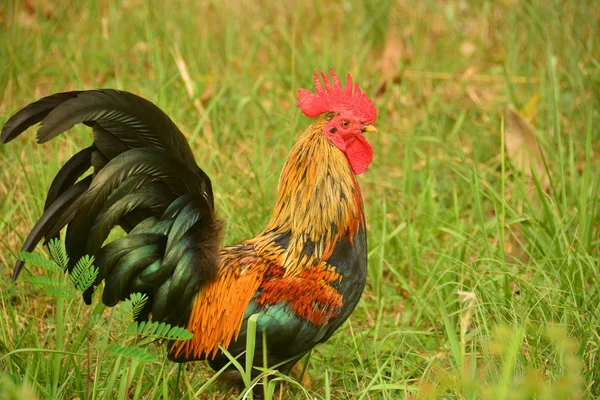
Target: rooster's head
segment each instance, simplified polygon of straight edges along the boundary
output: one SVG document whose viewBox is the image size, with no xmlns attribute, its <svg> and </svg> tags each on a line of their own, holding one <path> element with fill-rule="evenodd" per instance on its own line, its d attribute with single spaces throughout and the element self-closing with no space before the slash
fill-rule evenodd
<svg viewBox="0 0 600 400">
<path fill-rule="evenodd" d="M 331 68 L 333 86 L 322 70 L 320 73 L 325 84 L 324 89 L 315 70 L 314 79 L 317 94 L 305 89 L 298 89 L 298 106 L 306 116 L 315 117 L 327 113 L 327 122 L 323 129 L 323 134 L 328 140 L 345 154 L 352 169 L 356 175 L 364 172 L 373 159 L 373 152 L 372 148 L 364 137 L 364 132 L 376 132 L 375 126 L 371 125 L 375 122 L 377 113 L 373 102 L 360 89 L 358 83 L 353 85 L 352 76 L 348 73 L 346 86 L 343 90 L 340 80 Z"/>
</svg>

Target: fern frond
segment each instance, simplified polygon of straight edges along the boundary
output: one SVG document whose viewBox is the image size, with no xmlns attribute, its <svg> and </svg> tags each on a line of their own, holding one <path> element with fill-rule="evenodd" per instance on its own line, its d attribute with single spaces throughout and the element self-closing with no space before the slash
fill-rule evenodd
<svg viewBox="0 0 600 400">
<path fill-rule="evenodd" d="M 74 267 L 70 274 L 70 279 L 72 283 L 77 289 L 78 291 L 83 292 L 93 284 L 98 274 L 98 270 L 93 264 L 94 260 L 93 256 L 86 255 L 80 259 Z"/>
<path fill-rule="evenodd" d="M 147 294 L 137 293 L 132 293 L 129 299 L 131 303 L 131 313 L 133 320 L 136 320 L 142 310 L 147 302 L 148 298 Z"/>
<path fill-rule="evenodd" d="M 188 330 L 187 329 L 182 327 L 174 326 L 169 330 L 167 334 L 167 338 L 171 340 L 189 340 L 193 337 L 193 333 Z"/>
<path fill-rule="evenodd" d="M 49 295 L 53 297 L 74 298 L 77 296 L 77 293 L 71 289 L 65 286 L 47 286 L 49 287 L 44 287 L 44 289 Z"/>
<path fill-rule="evenodd" d="M 76 287 L 78 291 L 83 292 L 87 290 L 95 281 L 99 271 L 96 267 L 92 265 L 91 268 L 87 269 L 81 276 L 79 281 L 77 282 Z"/>
<path fill-rule="evenodd" d="M 39 286 L 60 286 L 62 285 L 60 281 L 54 278 L 49 277 L 45 276 L 32 276 L 28 278 L 28 281 L 34 285 Z"/>
<path fill-rule="evenodd" d="M 124 347 L 116 345 L 112 345 L 108 350 L 109 353 L 116 355 L 135 359 L 140 361 L 149 362 L 154 362 L 158 361 L 158 357 L 155 355 L 149 353 L 140 348 Z"/>
<path fill-rule="evenodd" d="M 46 271 L 51 271 L 55 272 L 60 271 L 62 272 L 62 269 L 53 261 L 47 259 L 43 254 L 37 253 L 22 252 L 19 254 L 19 258 L 30 265 L 44 269 Z"/>
<path fill-rule="evenodd" d="M 69 258 L 65 248 L 61 241 L 57 238 L 54 238 L 49 241 L 48 246 L 51 256 L 55 263 L 59 267 L 64 271 L 67 269 Z"/>
<path fill-rule="evenodd" d="M 128 326 L 125 334 L 140 336 L 147 338 L 173 340 L 188 340 L 193 337 L 193 333 L 182 327 L 172 326 L 170 324 L 148 321 L 138 322 L 136 321 Z"/>
<path fill-rule="evenodd" d="M 106 322 L 103 317 L 99 314 L 92 314 L 89 319 L 88 325 L 90 329 L 97 327 L 100 329 L 102 329 L 106 326 Z"/>
</svg>

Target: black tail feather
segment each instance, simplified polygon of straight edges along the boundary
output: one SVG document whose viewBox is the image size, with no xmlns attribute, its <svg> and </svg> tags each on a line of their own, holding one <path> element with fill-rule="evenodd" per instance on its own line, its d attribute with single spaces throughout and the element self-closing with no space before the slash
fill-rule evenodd
<svg viewBox="0 0 600 400">
<path fill-rule="evenodd" d="M 215 277 L 218 269 L 218 249 L 221 236 L 221 223 L 215 218 L 211 180 L 197 165 L 185 138 L 169 117 L 151 102 L 133 94 L 110 89 L 60 93 L 40 100 L 24 108 L 8 120 L 0 136 L 4 143 L 12 140 L 32 125 L 41 122 L 37 138 L 40 143 L 47 142 L 80 122 L 93 128 L 94 143 L 73 156 L 61 169 L 54 179 L 47 196 L 44 213 L 24 243 L 23 251 L 31 251 L 43 237 L 47 239 L 57 236 L 67 226 L 65 246 L 70 259 L 70 269 L 85 254 L 94 255 L 99 274 L 94 286 L 105 280 L 103 302 L 110 307 L 135 292 L 145 292 L 150 299 L 141 316 L 146 319 L 151 312 L 154 319 L 174 324 L 185 323 L 198 288 Z M 105 244 L 110 232 L 118 224 L 130 234 Z M 23 267 L 23 261 L 17 261 L 13 276 L 15 280 Z M 90 287 L 84 294 L 85 301 L 89 303 L 94 289 Z M 91 166 L 93 172 L 78 182 Z"/>
<path fill-rule="evenodd" d="M 91 166 L 91 158 L 95 148 L 91 146 L 82 150 L 69 159 L 63 166 L 54 178 L 47 195 L 46 201 L 44 206 L 44 210 L 48 209 L 56 200 L 56 199 L 70 187 L 74 185 L 77 181 Z"/>
<path fill-rule="evenodd" d="M 30 104 L 18 112 L 9 119 L 2 128 L 2 132 L 0 136 L 2 143 L 7 143 L 14 139 L 27 129 L 43 120 L 50 112 L 63 103 L 68 100 L 77 97 L 82 91 L 72 91 L 59 93 L 43 98 L 35 102 Z"/>
<path fill-rule="evenodd" d="M 94 220 L 114 191 L 119 194 L 112 199 L 117 199 L 131 192 L 134 188 L 139 187 L 158 180 L 164 184 L 164 191 L 176 196 L 189 192 L 191 193 L 206 192 L 198 183 L 199 177 L 187 169 L 178 160 L 161 150 L 144 148 L 131 150 L 118 156 L 110 162 L 95 176 L 91 186 L 80 199 L 81 203 L 67 229 L 66 243 L 67 251 L 74 261 L 89 252 L 93 253 L 95 249 L 86 246 Z M 209 205 L 204 204 L 208 211 L 212 216 L 212 210 Z M 130 186 L 126 184 L 121 188 L 124 182 L 133 182 Z"/>
<path fill-rule="evenodd" d="M 56 234 L 52 229 L 65 210 L 80 196 L 86 191 L 92 180 L 90 176 L 70 187 L 63 193 L 47 208 L 42 216 L 37 222 L 29 234 L 24 243 L 21 250 L 23 252 L 31 252 L 44 237 L 48 239 L 54 237 Z M 12 278 L 13 280 L 17 279 L 25 263 L 19 258 L 15 265 Z"/>
</svg>

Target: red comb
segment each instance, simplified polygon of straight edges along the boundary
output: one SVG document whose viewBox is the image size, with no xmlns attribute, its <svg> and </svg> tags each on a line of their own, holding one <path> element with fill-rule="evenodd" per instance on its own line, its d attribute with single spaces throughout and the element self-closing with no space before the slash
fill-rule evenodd
<svg viewBox="0 0 600 400">
<path fill-rule="evenodd" d="M 298 106 L 305 115 L 311 117 L 316 117 L 324 113 L 331 112 L 340 113 L 346 111 L 351 112 L 361 123 L 372 124 L 376 118 L 376 110 L 372 101 L 360 89 L 358 83 L 353 86 L 353 82 L 350 73 L 347 74 L 347 82 L 344 90 L 339 79 L 333 70 L 330 70 L 332 76 L 333 86 L 324 72 L 320 71 L 321 76 L 325 84 L 325 89 L 321 84 L 316 69 L 314 72 L 314 82 L 317 93 L 316 94 L 306 89 L 298 89 Z"/>
</svg>

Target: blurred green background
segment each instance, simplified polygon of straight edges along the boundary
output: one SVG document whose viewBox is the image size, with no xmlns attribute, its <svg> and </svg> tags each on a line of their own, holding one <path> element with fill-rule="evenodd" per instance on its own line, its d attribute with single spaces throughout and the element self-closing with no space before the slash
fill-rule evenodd
<svg viewBox="0 0 600 400">
<path fill-rule="evenodd" d="M 375 150 L 375 161 L 360 179 L 369 224 L 369 285 L 355 313 L 333 338 L 311 354 L 303 387 L 288 383 L 280 394 L 284 398 L 342 398 L 591 399 L 600 396 L 598 353 L 600 289 L 598 263 L 600 236 L 598 199 L 600 134 L 600 3 L 593 1 L 304 1 L 100 1 L 4 0 L 0 5 L 0 123 L 29 102 L 58 91 L 110 87 L 134 92 L 158 104 L 185 133 L 201 167 L 212 177 L 219 213 L 227 222 L 226 244 L 253 236 L 267 223 L 276 194 L 278 173 L 298 134 L 311 123 L 295 106 L 298 87 L 312 88 L 312 70 L 333 68 L 341 75 L 349 71 L 378 107 L 377 133 L 368 137 Z M 67 346 L 83 356 L 65 356 L 58 368 L 44 350 L 56 348 L 55 300 L 23 279 L 15 285 L 8 278 L 24 237 L 41 214 L 48 183 L 65 160 L 90 141 L 90 133 L 82 127 L 44 146 L 36 146 L 33 131 L 0 149 L 0 364 L 5 373 L 0 385 L 13 396 L 48 398 L 175 398 L 173 380 L 178 368 L 164 359 L 162 346 L 154 346 L 163 363 L 122 360 L 95 347 L 99 337 L 119 342 L 118 324 L 95 329 L 79 348 L 75 340 L 90 313 L 77 298 L 68 303 Z M 186 398 L 228 398 L 239 394 L 216 383 L 203 386 L 212 374 L 201 362 L 184 365 L 180 394 Z M 59 376 L 60 388 L 53 386 L 53 376 Z"/>
</svg>

